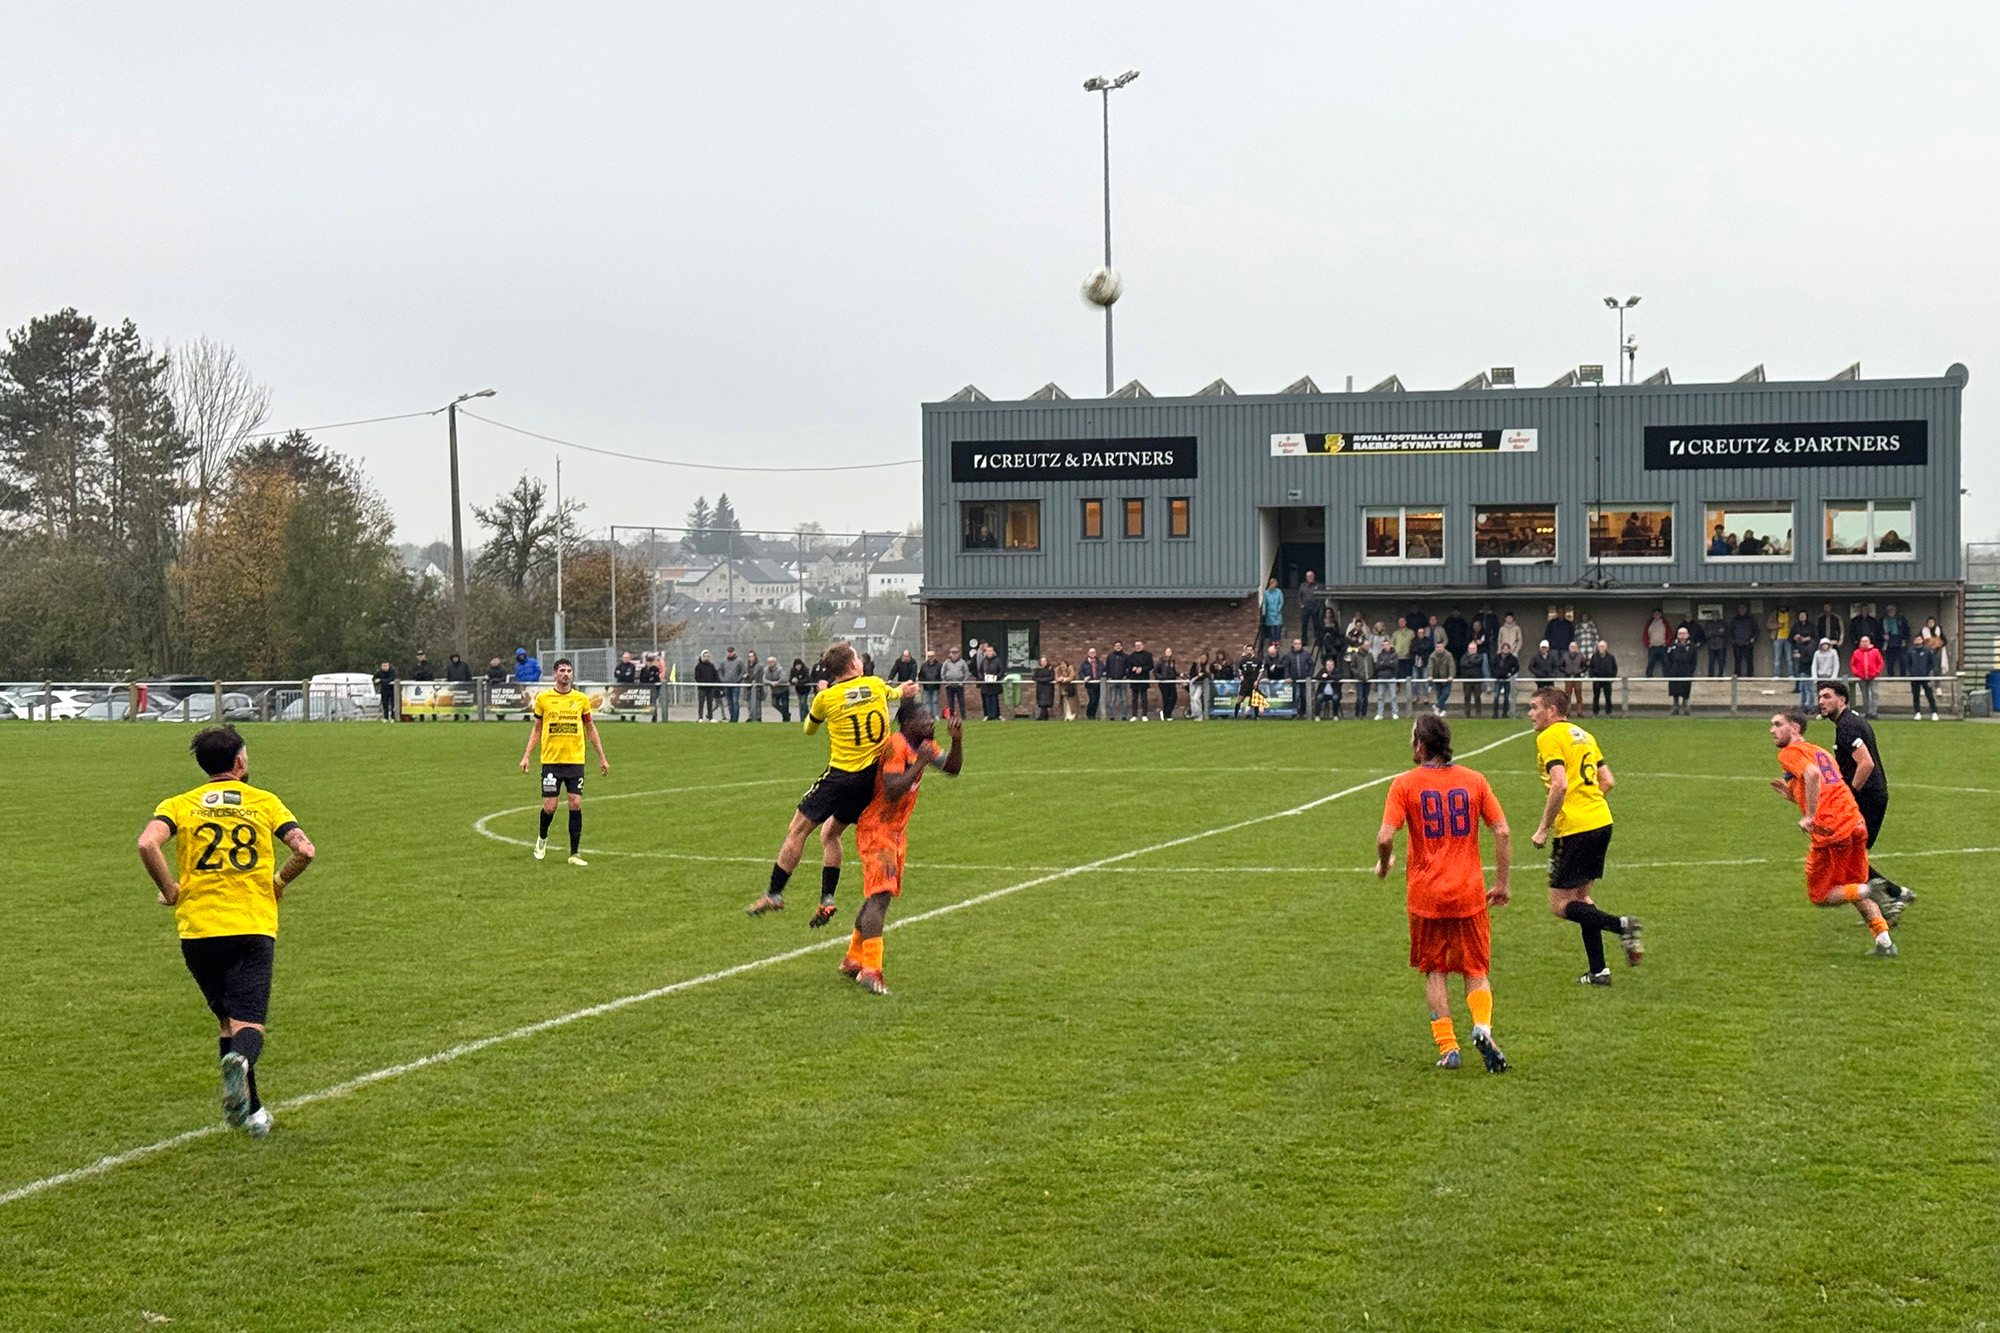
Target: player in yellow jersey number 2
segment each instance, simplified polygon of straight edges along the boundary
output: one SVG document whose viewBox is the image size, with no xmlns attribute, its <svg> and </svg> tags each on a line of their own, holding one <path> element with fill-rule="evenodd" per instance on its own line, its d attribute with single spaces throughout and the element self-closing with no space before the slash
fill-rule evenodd
<svg viewBox="0 0 2000 1333">
<path fill-rule="evenodd" d="M 752 917 L 783 909 L 785 884 L 801 858 L 807 834 L 816 827 L 820 830 L 823 852 L 821 899 L 809 926 L 817 930 L 835 916 L 835 894 L 842 862 L 841 838 L 847 827 L 857 822 L 875 795 L 879 759 L 890 738 L 888 701 L 895 693 L 907 698 L 916 694 L 915 682 L 905 682 L 899 691 L 878 677 L 863 675 L 858 655 L 850 643 L 837 642 L 822 657 L 832 682 L 814 696 L 803 723 L 808 735 L 825 726 L 829 737 L 829 765 L 800 800 L 775 862 L 767 891 L 745 910 Z"/>
<path fill-rule="evenodd" d="M 525 773 L 540 742 L 542 802 L 538 834 L 532 854 L 536 860 L 544 859 L 548 834 L 561 791 L 568 791 L 569 864 L 580 867 L 588 864 L 579 854 L 582 823 L 582 793 L 587 757 L 585 738 L 598 750 L 601 773 L 608 776 L 609 768 L 593 718 L 589 696 L 573 689 L 574 665 L 566 658 L 557 660 L 554 670 L 555 686 L 536 695 L 529 739 L 519 766 Z"/>
<path fill-rule="evenodd" d="M 279 898 L 315 858 L 315 848 L 279 797 L 247 784 L 247 747 L 232 726 L 212 726 L 196 732 L 189 749 L 208 778 L 203 785 L 161 802 L 138 839 L 138 856 L 157 888 L 157 902 L 174 908 L 184 961 L 219 1023 L 222 1101 L 226 1122 L 260 1138 L 271 1132 L 272 1116 L 259 1099 L 255 1068 L 263 1049 L 273 971 Z M 170 865 L 162 848 L 170 839 L 177 842 L 177 865 Z M 276 852 L 281 843 L 292 853 L 280 866 Z"/>
</svg>

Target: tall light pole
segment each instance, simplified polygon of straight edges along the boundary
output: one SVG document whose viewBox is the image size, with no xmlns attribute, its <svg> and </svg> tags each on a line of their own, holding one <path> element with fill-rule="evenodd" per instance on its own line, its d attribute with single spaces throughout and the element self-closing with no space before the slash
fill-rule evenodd
<svg viewBox="0 0 2000 1333">
<path fill-rule="evenodd" d="M 1625 312 L 1639 303 L 1642 297 L 1633 295 L 1620 302 L 1618 298 L 1609 296 L 1603 298 L 1605 305 L 1617 312 L 1619 323 L 1618 352 L 1617 358 L 1621 373 L 1620 384 L 1629 384 L 1635 371 L 1636 345 L 1627 342 L 1625 331 Z"/>
<path fill-rule="evenodd" d="M 466 576 L 463 546 L 456 409 L 463 401 L 494 396 L 495 391 L 491 388 L 461 395 L 448 404 L 450 495 L 452 515 L 452 544 L 454 627 L 454 648 L 461 662 L 470 666 L 469 631 Z"/>
<path fill-rule="evenodd" d="M 1110 92 L 1123 88 L 1139 76 L 1140 71 L 1133 68 L 1112 79 L 1096 76 L 1086 80 L 1083 86 L 1086 91 L 1099 92 L 1102 96 L 1103 151 L 1104 249 L 1104 266 L 1107 271 L 1112 269 L 1110 174 L 1109 124 L 1108 113 Z M 1105 390 L 1107 397 L 1114 391 L 1113 316 L 1111 302 L 1103 304 L 1105 323 Z"/>
</svg>

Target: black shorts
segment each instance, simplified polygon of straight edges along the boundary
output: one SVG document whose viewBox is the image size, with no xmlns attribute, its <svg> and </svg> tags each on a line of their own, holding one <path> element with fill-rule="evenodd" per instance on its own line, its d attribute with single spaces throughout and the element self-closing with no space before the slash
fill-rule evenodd
<svg viewBox="0 0 2000 1333">
<path fill-rule="evenodd" d="M 872 764 L 857 772 L 828 767 L 802 797 L 797 807 L 798 812 L 816 826 L 831 818 L 846 826 L 857 822 L 874 796 L 878 765 Z"/>
<path fill-rule="evenodd" d="M 1608 825 L 1553 839 L 1549 867 L 1549 883 L 1551 888 L 1562 890 L 1580 889 L 1603 876 L 1606 856 L 1613 829 L 1612 825 Z"/>
<path fill-rule="evenodd" d="M 181 940 L 184 961 L 216 1018 L 262 1025 L 267 1021 L 276 940 L 271 936 L 254 934 L 189 938 Z"/>
<path fill-rule="evenodd" d="M 541 767 L 542 795 L 546 798 L 553 798 L 563 790 L 581 796 L 587 767 L 583 764 L 552 764 L 544 763 Z"/>
<path fill-rule="evenodd" d="M 1855 798 L 1867 828 L 1867 847 L 1873 847 L 1885 818 L 1888 802 L 1888 792 L 1885 788 L 1878 791 L 1866 790 L 1855 793 Z"/>
</svg>

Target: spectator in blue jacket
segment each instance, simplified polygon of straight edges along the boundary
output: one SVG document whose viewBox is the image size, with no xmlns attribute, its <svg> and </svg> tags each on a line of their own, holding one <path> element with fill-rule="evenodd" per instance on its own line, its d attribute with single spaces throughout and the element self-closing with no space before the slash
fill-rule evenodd
<svg viewBox="0 0 2000 1333">
<path fill-rule="evenodd" d="M 1259 630 L 1254 652 L 1261 662 L 1267 644 L 1276 645 L 1282 636 L 1284 595 L 1280 588 L 1278 578 L 1274 576 L 1269 579 L 1260 599 L 1261 615 Z"/>
<path fill-rule="evenodd" d="M 537 658 L 530 656 L 524 648 L 517 647 L 515 654 L 515 663 L 512 678 L 518 683 L 533 683 L 541 680 L 541 669 Z"/>
</svg>

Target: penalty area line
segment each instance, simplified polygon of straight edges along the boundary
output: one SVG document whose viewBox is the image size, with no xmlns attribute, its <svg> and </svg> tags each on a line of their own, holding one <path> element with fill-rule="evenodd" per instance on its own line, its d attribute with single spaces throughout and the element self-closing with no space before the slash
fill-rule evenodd
<svg viewBox="0 0 2000 1333">
<path fill-rule="evenodd" d="M 459 1044 L 409 1061 L 376 1069 L 330 1086 L 276 1103 L 273 1110 L 283 1113 L 342 1097 L 376 1084 L 566 1026 L 845 945 L 846 939 L 837 936 L 628 995 Z M 1392 781 L 1402 770 L 1396 770 L 1284 810 L 1261 815 L 1046 873 L 997 889 L 889 922 L 886 929 L 904 928 L 998 900 L 1035 887 L 1098 871 L 1140 857 L 1298 815 Z M 213 1124 L 186 1131 L 0 1192 L 0 1207 L 73 1183 L 107 1174 L 113 1170 L 226 1131 L 224 1125 Z M 1463 758 L 1477 756 L 1532 732 L 1515 732 L 1466 753 Z M 478 831 L 498 841 L 513 841 L 484 829 Z M 779 779 L 731 785 L 769 785 Z M 633 797 L 661 792 L 617 794 Z"/>
</svg>

